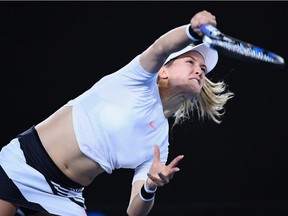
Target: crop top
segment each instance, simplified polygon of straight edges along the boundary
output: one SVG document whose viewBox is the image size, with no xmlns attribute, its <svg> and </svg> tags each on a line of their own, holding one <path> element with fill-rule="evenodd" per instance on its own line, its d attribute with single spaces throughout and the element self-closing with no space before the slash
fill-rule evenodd
<svg viewBox="0 0 288 216">
<path fill-rule="evenodd" d="M 135 173 L 132 182 L 140 179 L 145 180 L 151 165 L 154 158 L 154 145 L 157 144 L 160 149 L 160 158 L 163 164 L 167 163 L 169 142 L 168 141 L 168 134 L 169 126 L 168 121 L 164 114 L 157 83 L 157 74 L 150 73 L 142 68 L 139 60 L 141 55 L 137 55 L 131 62 L 119 70 L 102 78 L 82 94 L 65 104 L 65 106 L 72 106 L 73 125 L 80 150 L 86 155 L 98 163 L 109 175 L 115 169 L 124 168 L 135 169 Z"/>
</svg>

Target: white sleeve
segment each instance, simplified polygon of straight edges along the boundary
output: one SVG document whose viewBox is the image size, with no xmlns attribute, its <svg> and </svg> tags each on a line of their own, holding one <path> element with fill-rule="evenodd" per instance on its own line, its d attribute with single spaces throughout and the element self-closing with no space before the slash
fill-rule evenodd
<svg viewBox="0 0 288 216">
<path fill-rule="evenodd" d="M 135 169 L 134 178 L 133 176 L 132 185 L 135 181 L 139 180 L 143 180 L 144 182 L 147 178 L 147 173 L 148 173 L 150 168 L 152 164 L 153 163 L 149 161 L 149 162 L 144 163 L 139 166 Z"/>
</svg>

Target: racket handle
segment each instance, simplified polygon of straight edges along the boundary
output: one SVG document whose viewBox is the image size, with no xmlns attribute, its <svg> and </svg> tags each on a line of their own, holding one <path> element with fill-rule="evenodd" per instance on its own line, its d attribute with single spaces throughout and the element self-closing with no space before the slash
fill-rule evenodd
<svg viewBox="0 0 288 216">
<path fill-rule="evenodd" d="M 211 37 L 211 35 L 216 35 L 220 33 L 220 31 L 215 27 L 209 24 L 204 24 L 199 27 L 199 28 L 203 34 L 209 37 Z"/>
</svg>

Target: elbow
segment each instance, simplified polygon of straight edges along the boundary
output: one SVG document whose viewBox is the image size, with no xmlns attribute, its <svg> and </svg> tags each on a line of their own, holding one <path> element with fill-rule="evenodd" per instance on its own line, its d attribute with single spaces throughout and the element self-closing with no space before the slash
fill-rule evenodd
<svg viewBox="0 0 288 216">
<path fill-rule="evenodd" d="M 135 213 L 133 213 L 133 209 L 130 204 L 129 204 L 126 210 L 126 214 L 129 216 L 135 216 Z"/>
</svg>

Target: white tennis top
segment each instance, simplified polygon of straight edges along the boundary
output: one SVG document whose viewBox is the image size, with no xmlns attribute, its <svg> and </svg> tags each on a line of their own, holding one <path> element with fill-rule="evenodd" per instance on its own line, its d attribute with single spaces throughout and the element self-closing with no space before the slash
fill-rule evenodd
<svg viewBox="0 0 288 216">
<path fill-rule="evenodd" d="M 168 132 L 169 128 L 168 121 L 164 116 L 163 109 L 156 81 L 158 74 L 153 74 L 146 71 L 141 67 L 138 54 L 128 65 L 113 73 L 104 77 L 96 83 L 89 89 L 74 99 L 69 101 L 66 106 L 73 105 L 73 122 L 77 140 L 80 148 L 83 153 L 98 163 L 109 175 L 115 169 L 124 168 L 135 169 L 135 173 L 133 181 L 141 179 L 145 180 L 154 157 L 154 144 L 159 145 L 161 161 L 166 164 L 168 156 Z"/>
</svg>

